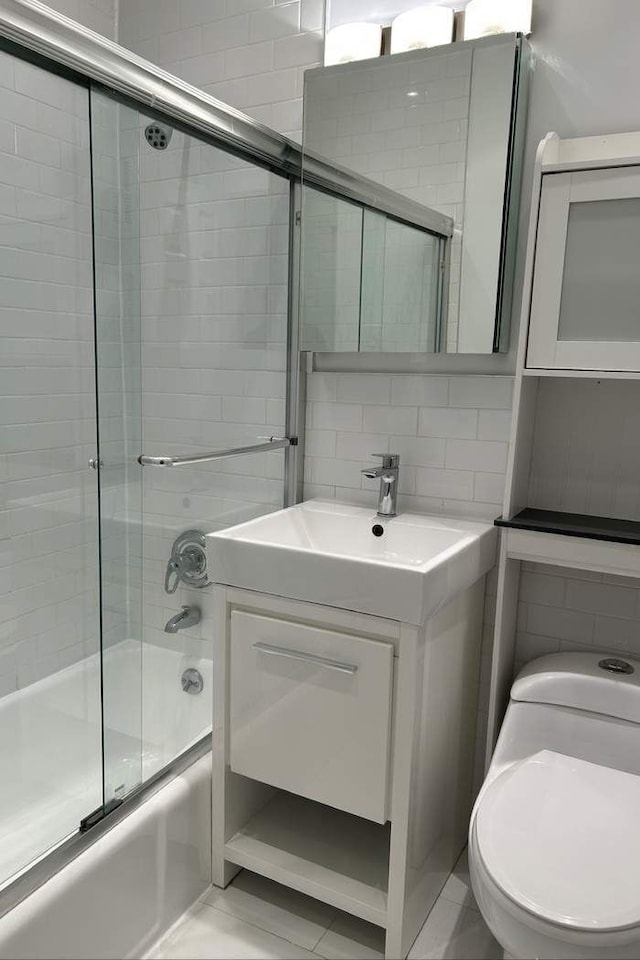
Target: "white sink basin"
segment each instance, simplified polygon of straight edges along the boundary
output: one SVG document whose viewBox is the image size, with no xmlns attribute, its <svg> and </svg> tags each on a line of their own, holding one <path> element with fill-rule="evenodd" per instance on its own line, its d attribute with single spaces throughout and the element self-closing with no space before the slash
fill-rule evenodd
<svg viewBox="0 0 640 960">
<path fill-rule="evenodd" d="M 465 590 L 494 565 L 497 533 L 491 524 L 453 518 L 407 514 L 381 521 L 371 509 L 332 501 L 311 500 L 207 536 L 210 576 L 215 582 L 294 599 L 305 600 L 420 625 L 453 596 Z M 382 536 L 376 537 L 371 530 L 376 524 L 384 528 Z"/>
</svg>

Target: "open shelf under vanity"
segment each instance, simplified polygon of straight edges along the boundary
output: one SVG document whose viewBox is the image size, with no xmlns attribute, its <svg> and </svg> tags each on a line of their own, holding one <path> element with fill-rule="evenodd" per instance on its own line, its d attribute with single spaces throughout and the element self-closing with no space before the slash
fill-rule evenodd
<svg viewBox="0 0 640 960">
<path fill-rule="evenodd" d="M 381 825 L 286 792 L 279 792 L 225 844 L 224 855 L 228 861 L 274 880 L 382 927 L 387 925 L 387 892 L 389 868 L 390 824 Z"/>
</svg>

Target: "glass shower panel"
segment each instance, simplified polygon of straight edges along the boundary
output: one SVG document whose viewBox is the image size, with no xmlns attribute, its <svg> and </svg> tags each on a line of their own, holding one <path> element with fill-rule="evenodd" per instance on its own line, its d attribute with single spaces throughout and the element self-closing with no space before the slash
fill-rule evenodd
<svg viewBox="0 0 640 960">
<path fill-rule="evenodd" d="M 209 590 L 182 587 L 169 595 L 165 590 L 165 574 L 174 539 L 189 530 L 209 532 L 282 507 L 284 496 L 284 454 L 281 450 L 186 466 L 138 466 L 138 455 L 185 455 L 260 443 L 267 437 L 284 435 L 287 356 L 289 181 L 94 91 L 94 183 L 104 209 L 105 246 L 97 235 L 98 273 L 98 392 L 101 438 L 109 437 L 102 465 L 105 635 L 105 800 L 118 798 L 162 768 L 210 730 L 212 710 L 211 611 Z M 185 604 L 201 609 L 202 623 L 174 633 L 164 628 Z M 196 669 L 204 682 L 200 694 L 183 689 L 183 672 Z M 113 183 L 120 184 L 120 209 L 110 203 Z M 116 567 L 125 543 L 128 559 L 126 572 Z M 108 553 L 110 528 L 114 536 L 114 565 Z M 117 143 L 117 164 L 113 165 L 113 143 Z M 117 376 L 125 386 L 119 393 Z"/>
<path fill-rule="evenodd" d="M 87 463 L 97 456 L 92 257 L 92 222 L 88 90 L 0 51 L 0 322 L 2 334 L 0 385 L 0 447 L 2 501 L 0 555 L 0 885 L 74 831 L 83 817 L 102 802 L 98 572 L 99 568 L 97 473 Z"/>
<path fill-rule="evenodd" d="M 434 235 L 370 210 L 363 210 L 362 312 L 361 316 L 360 351 L 405 352 L 434 352 L 437 347 L 438 326 L 439 262 L 439 239 Z"/>
<path fill-rule="evenodd" d="M 285 435 L 285 413 L 289 219 L 289 181 L 146 116 L 139 117 L 141 200 L 143 446 L 145 454 L 194 454 L 262 442 L 267 437 Z M 143 468 L 144 591 L 143 670 L 143 776 L 148 776 L 210 730 L 212 710 L 211 616 L 210 590 L 180 587 L 170 596 L 164 589 L 165 572 L 174 539 L 187 530 L 214 531 L 282 507 L 284 497 L 284 454 L 282 450 L 185 466 Z M 185 605 L 198 607 L 203 614 L 200 625 L 174 633 L 166 632 L 165 625 Z M 182 688 L 182 673 L 192 667 L 200 672 L 204 685 L 201 693 L 190 694 Z"/>
<path fill-rule="evenodd" d="M 302 336 L 302 349 L 312 351 L 353 351 L 358 349 L 359 340 L 361 277 L 363 246 L 363 211 L 361 207 L 306 185 L 303 189 L 302 234 L 301 254 L 302 266 L 301 290 Z"/>
<path fill-rule="evenodd" d="M 102 623 L 104 791 L 106 803 L 124 796 L 143 781 L 142 756 L 142 471 L 138 461 L 142 443 L 141 324 L 140 309 L 139 120 L 137 111 L 94 90 L 91 95 L 91 121 L 93 177 L 98 419 L 100 446 L 101 611 Z"/>
</svg>

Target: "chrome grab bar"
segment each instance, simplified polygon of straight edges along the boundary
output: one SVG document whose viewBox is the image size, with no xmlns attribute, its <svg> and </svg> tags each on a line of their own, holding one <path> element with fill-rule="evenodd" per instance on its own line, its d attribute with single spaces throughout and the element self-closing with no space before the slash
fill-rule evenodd
<svg viewBox="0 0 640 960">
<path fill-rule="evenodd" d="M 260 652 L 274 656 L 306 662 L 333 670 L 351 675 L 355 675 L 358 670 L 358 666 L 322 657 L 305 652 L 299 651 L 262 642 L 254 642 L 253 647 Z"/>
<path fill-rule="evenodd" d="M 197 455 L 167 456 L 150 456 L 142 455 L 138 457 L 138 461 L 141 465 L 160 466 L 170 466 L 195 464 L 247 454 L 262 452 L 294 445 L 298 441 L 285 437 L 271 437 L 262 443 L 220 450 Z"/>
</svg>

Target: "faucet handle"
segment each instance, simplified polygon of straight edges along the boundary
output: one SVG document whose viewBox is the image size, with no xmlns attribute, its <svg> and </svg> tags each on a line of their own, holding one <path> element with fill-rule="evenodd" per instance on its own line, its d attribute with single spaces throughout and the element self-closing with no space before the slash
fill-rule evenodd
<svg viewBox="0 0 640 960">
<path fill-rule="evenodd" d="M 374 453 L 370 456 L 381 458 L 383 462 L 382 465 L 384 469 L 396 469 L 399 467 L 400 459 L 400 455 L 395 453 Z"/>
</svg>

